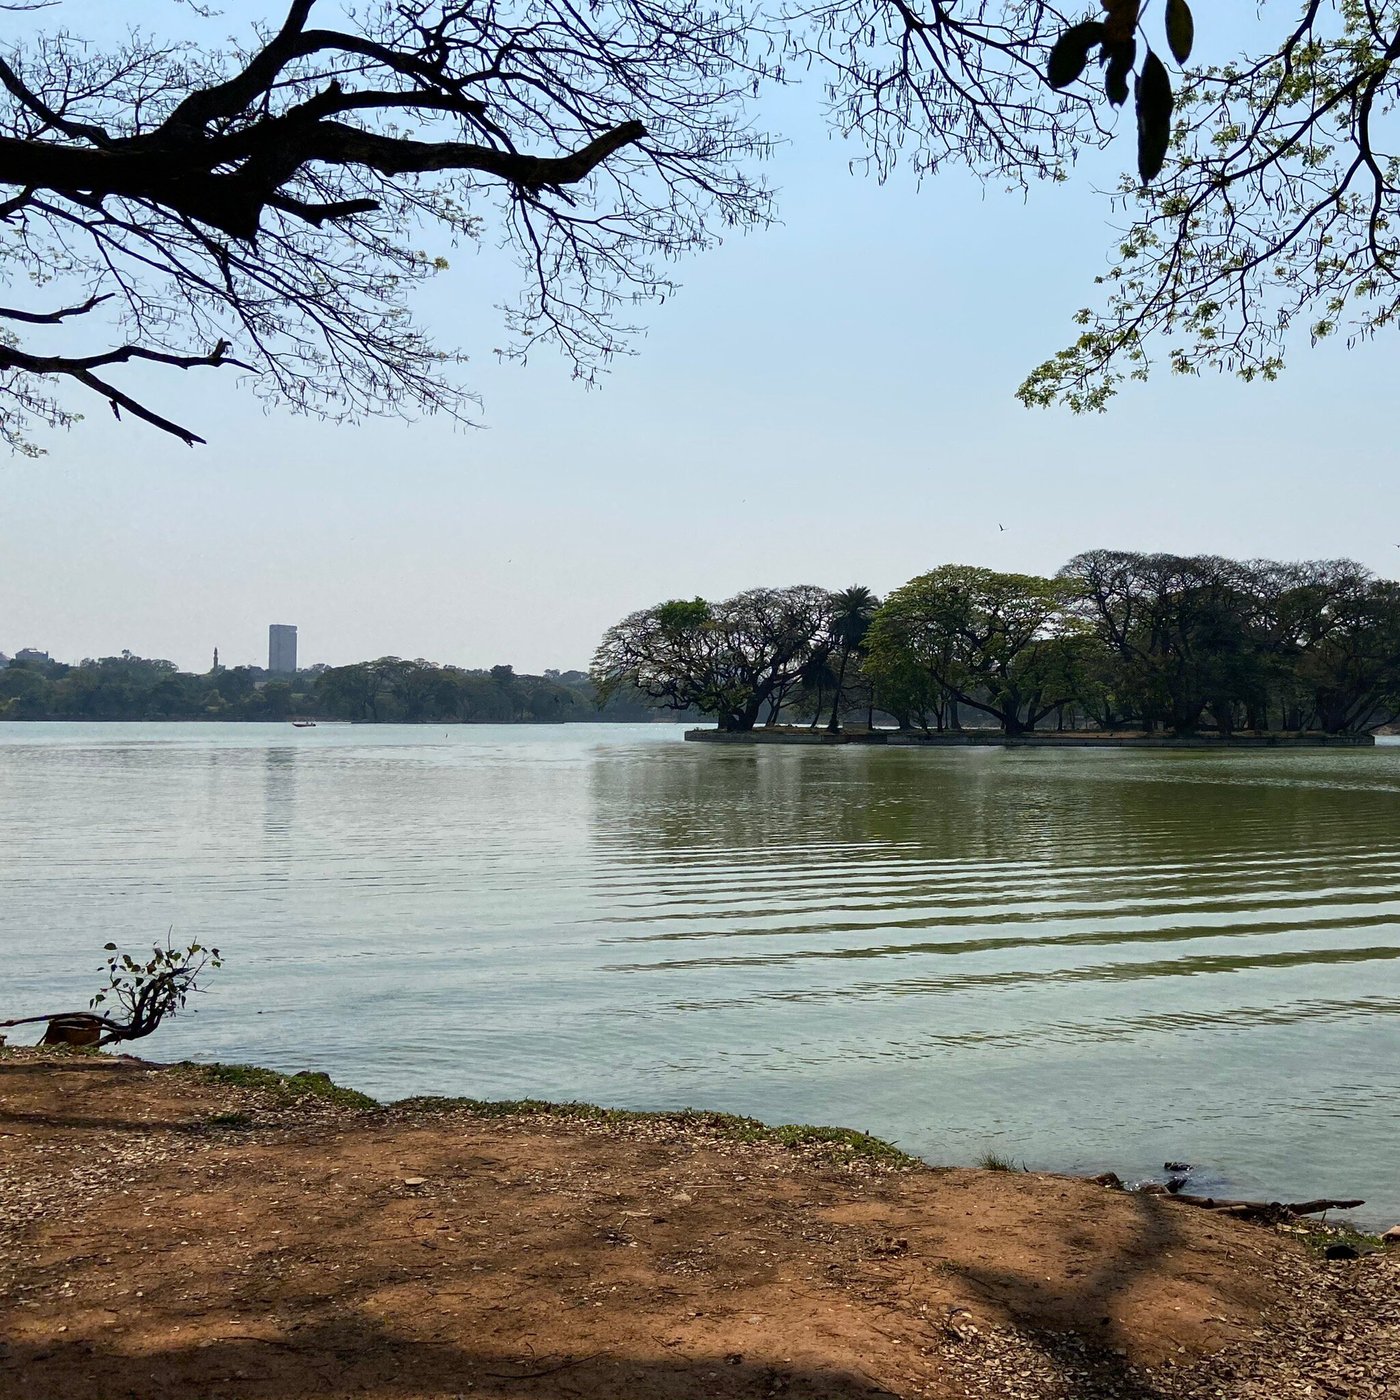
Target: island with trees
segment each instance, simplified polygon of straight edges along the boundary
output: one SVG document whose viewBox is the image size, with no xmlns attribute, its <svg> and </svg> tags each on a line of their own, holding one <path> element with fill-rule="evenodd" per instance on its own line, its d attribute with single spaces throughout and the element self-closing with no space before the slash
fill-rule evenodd
<svg viewBox="0 0 1400 1400">
<path fill-rule="evenodd" d="M 674 600 L 633 613 L 609 629 L 593 660 L 592 675 L 600 697 L 639 692 L 660 704 L 713 715 L 717 726 L 686 737 L 885 742 L 1225 742 L 1366 743 L 1400 717 L 1400 585 L 1348 560 L 1282 562 L 1100 550 L 1078 554 L 1051 578 L 947 564 L 905 583 L 881 602 L 863 586 L 835 592 L 812 586 L 751 589 L 720 602 Z"/>
</svg>

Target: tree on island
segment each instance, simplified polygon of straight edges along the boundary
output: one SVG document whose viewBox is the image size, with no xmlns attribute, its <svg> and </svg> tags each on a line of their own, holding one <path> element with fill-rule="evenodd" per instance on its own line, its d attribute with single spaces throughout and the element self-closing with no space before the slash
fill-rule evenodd
<svg viewBox="0 0 1400 1400">
<path fill-rule="evenodd" d="M 829 655 L 833 594 L 815 586 L 798 586 L 780 589 L 755 588 L 713 605 L 701 598 L 671 601 L 633 613 L 608 630 L 595 656 L 590 673 L 601 700 L 628 686 L 673 709 L 695 708 L 714 716 L 721 730 L 750 731 L 767 708 L 770 722 L 778 718 L 785 703 L 817 662 Z"/>
<path fill-rule="evenodd" d="M 832 599 L 831 641 L 838 659 L 828 732 L 840 732 L 840 717 L 847 675 L 852 659 L 863 655 L 872 620 L 881 602 L 868 587 L 856 585 L 837 592 Z"/>
<path fill-rule="evenodd" d="M 1073 590 L 1057 581 L 966 566 L 948 565 L 916 578 L 891 594 L 877 613 L 870 630 L 868 670 L 878 686 L 885 668 L 898 678 L 911 663 L 954 703 L 993 717 L 1008 736 L 1031 730 L 1055 709 L 1073 700 L 1073 694 L 1061 688 L 1067 677 L 1059 653 L 1068 629 L 1064 610 Z"/>
<path fill-rule="evenodd" d="M 1208 711 L 1217 730 L 1228 733 L 1239 724 L 1261 730 L 1272 708 L 1285 728 L 1302 728 L 1305 720 L 1328 733 L 1342 733 L 1389 721 L 1400 704 L 1400 584 L 1377 579 L 1354 561 L 1241 562 L 1215 557 L 1092 550 L 1068 562 L 1059 577 L 1074 586 L 1073 612 L 1086 623 L 1112 662 L 1114 690 L 1127 711 L 1152 728 L 1161 725 L 1181 734 L 1194 731 Z"/>
<path fill-rule="evenodd" d="M 1208 708 L 1217 723 L 1231 729 L 1235 706 L 1242 702 L 1257 712 L 1260 646 L 1252 631 L 1254 609 L 1247 566 L 1216 557 L 1095 551 L 1076 556 L 1059 573 L 1074 588 L 1075 610 L 1116 660 L 1117 690 L 1133 713 L 1151 728 L 1161 724 L 1180 734 L 1194 732 Z"/>
<path fill-rule="evenodd" d="M 12 280 L 34 283 L 23 304 L 0 310 L 0 437 L 33 452 L 32 426 L 72 422 L 72 386 L 192 444 L 203 439 L 138 395 L 124 369 L 236 367 L 271 401 L 330 416 L 470 410 L 456 349 L 435 347 L 410 316 L 412 293 L 446 265 L 442 249 L 492 236 L 515 251 L 524 277 L 508 316 L 514 354 L 553 341 L 586 377 L 628 343 L 627 306 L 666 295 L 672 280 L 657 265 L 769 218 L 769 195 L 753 171 L 769 140 L 751 125 L 750 105 L 775 87 L 816 74 L 837 129 L 860 144 L 866 168 L 883 179 L 904 163 L 920 178 L 954 162 L 1000 185 L 1065 180 L 1078 153 L 1113 139 L 1112 111 L 1133 95 L 1138 168 L 1117 194 L 1138 209 L 1107 278 L 1107 305 L 1080 313 L 1076 342 L 1035 370 L 1019 391 L 1025 402 L 1100 409 L 1122 377 L 1145 375 L 1154 342 L 1178 372 L 1217 365 L 1248 377 L 1277 375 L 1289 326 L 1301 319 L 1313 337 L 1371 335 L 1400 313 L 1395 101 L 1400 89 L 1400 13 L 1393 4 L 1348 0 L 1270 6 L 1251 27 L 1247 53 L 1171 73 L 1193 57 L 1194 28 L 1186 1 L 1103 0 L 1103 12 L 1081 19 L 1038 0 L 765 0 L 599 0 L 582 10 L 562 0 L 402 0 L 372 8 L 340 30 L 312 25 L 313 0 L 291 0 L 278 22 L 225 53 L 136 33 L 107 52 L 60 28 L 43 28 L 0 58 L 0 211 Z"/>
</svg>

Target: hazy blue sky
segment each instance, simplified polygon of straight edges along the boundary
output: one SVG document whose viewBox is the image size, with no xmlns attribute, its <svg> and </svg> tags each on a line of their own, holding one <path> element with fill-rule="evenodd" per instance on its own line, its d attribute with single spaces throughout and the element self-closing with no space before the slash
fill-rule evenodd
<svg viewBox="0 0 1400 1400">
<path fill-rule="evenodd" d="M 67 660 L 128 649 L 204 669 L 216 644 L 225 663 L 263 662 L 269 621 L 299 625 L 302 664 L 393 654 L 526 670 L 585 665 L 602 630 L 623 613 L 673 595 L 721 596 L 752 584 L 864 582 L 881 592 L 943 561 L 1048 572 L 1080 549 L 1103 546 L 1287 557 L 1349 555 L 1392 577 L 1400 566 L 1400 523 L 1394 505 L 1394 344 L 1297 350 L 1278 385 L 1159 377 L 1124 390 L 1105 417 L 1023 410 L 1012 395 L 1025 371 L 1066 341 L 1111 241 L 1107 207 L 1092 191 L 1134 158 L 1130 133 L 1069 188 L 1035 190 L 1029 200 L 983 191 L 958 174 L 917 189 L 854 178 L 805 94 L 787 94 L 778 112 L 790 142 L 768 166 L 784 222 L 683 265 L 681 295 L 644 314 L 650 332 L 593 392 L 572 383 L 561 359 L 539 354 L 526 369 L 497 363 L 490 350 L 504 339 L 491 305 L 508 294 L 495 255 L 459 253 L 433 290 L 433 327 L 474 356 L 465 372 L 484 399 L 478 431 L 435 420 L 336 427 L 263 410 L 230 374 L 151 381 L 152 398 L 211 439 L 193 452 L 139 424 L 117 425 L 99 404 L 40 459 L 0 459 L 0 651 L 38 645 Z M 151 29 L 171 23 L 168 0 L 119 7 Z M 117 8 L 69 1 L 61 12 L 76 30 Z M 275 6 L 232 3 L 212 33 Z"/>
</svg>

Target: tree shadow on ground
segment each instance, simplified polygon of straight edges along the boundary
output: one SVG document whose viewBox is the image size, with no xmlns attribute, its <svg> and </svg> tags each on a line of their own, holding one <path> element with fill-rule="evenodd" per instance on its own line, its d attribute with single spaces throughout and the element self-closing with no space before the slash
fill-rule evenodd
<svg viewBox="0 0 1400 1400">
<path fill-rule="evenodd" d="M 899 1395 L 874 1377 L 839 1370 L 796 1367 L 774 1360 L 738 1356 L 634 1356 L 602 1350 L 575 1356 L 501 1354 L 484 1342 L 414 1341 L 388 1333 L 370 1317 L 299 1327 L 285 1337 L 224 1336 L 217 1340 L 138 1352 L 81 1340 L 42 1344 L 0 1343 L 0 1400 L 105 1400 L 132 1395 L 144 1400 L 196 1396 L 204 1400 L 275 1400 L 318 1393 L 356 1394 L 400 1400 L 410 1397 L 595 1397 L 602 1400 L 759 1400 L 770 1396 L 806 1400 L 876 1400 Z"/>
<path fill-rule="evenodd" d="M 0 1078 L 29 1078 L 41 1083 L 57 1074 L 103 1075 L 106 1083 L 114 1077 L 135 1074 L 167 1067 L 129 1055 L 34 1045 L 6 1046 L 0 1054 Z M 13 1052 L 24 1052 L 23 1057 L 16 1056 Z"/>
<path fill-rule="evenodd" d="M 97 1130 L 127 1132 L 135 1134 L 174 1133 L 187 1134 L 207 1127 L 207 1117 L 167 1117 L 144 1119 L 98 1116 L 87 1116 L 77 1113 L 45 1113 L 0 1109 L 0 1125 L 23 1125 L 61 1130 Z"/>
<path fill-rule="evenodd" d="M 11 1059 L 8 1052 L 12 1050 L 39 1051 L 39 1046 L 8 1046 L 6 1056 L 0 1056 L 0 1077 L 28 1077 L 38 1080 L 57 1074 L 78 1072 L 91 1073 L 95 1066 L 106 1067 L 98 1057 L 89 1055 L 67 1056 L 49 1051 L 54 1058 Z M 129 1065 L 119 1065 L 119 1070 L 130 1069 Z"/>
<path fill-rule="evenodd" d="M 1187 1247 L 1176 1213 L 1187 1207 L 1174 1206 L 1151 1197 L 1128 1193 L 1139 1226 L 1131 1239 L 1099 1264 L 1076 1289 L 1063 1289 L 1058 1297 L 1048 1296 L 1042 1280 L 1023 1273 L 977 1265 L 957 1265 L 953 1271 L 976 1291 L 1002 1324 L 1013 1325 L 1055 1369 L 1081 1387 L 1080 1393 L 1114 1395 L 1126 1400 L 1166 1400 L 1172 1392 L 1128 1359 L 1135 1339 L 1124 1334 L 1119 1317 L 1121 1306 L 1136 1286 L 1149 1280 L 1160 1261 L 1178 1247 Z M 1054 1325 L 1058 1313 L 1098 1318 L 1090 1330 Z"/>
</svg>

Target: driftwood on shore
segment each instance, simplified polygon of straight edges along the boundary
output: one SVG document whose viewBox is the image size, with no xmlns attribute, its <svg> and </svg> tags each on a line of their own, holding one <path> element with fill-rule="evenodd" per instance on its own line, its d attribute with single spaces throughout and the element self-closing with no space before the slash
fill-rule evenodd
<svg viewBox="0 0 1400 1400">
<path fill-rule="evenodd" d="M 1365 1204 L 1364 1200 L 1323 1198 L 1299 1202 L 1270 1202 L 1222 1199 L 1186 1193 L 1158 1183 L 1148 1183 L 1133 1189 L 1136 1193 L 1164 1197 L 1189 1205 L 1238 1218 L 1274 1222 L 1336 1210 L 1357 1209 Z M 1094 1183 L 1118 1190 L 1129 1190 L 1114 1172 L 1106 1172 L 1091 1179 Z"/>
<path fill-rule="evenodd" d="M 45 1035 L 40 1043 L 47 1046 L 63 1044 L 80 1046 L 99 1045 L 131 1037 L 120 1033 L 128 1029 L 121 1024 L 88 1012 L 71 1012 L 16 1018 L 0 1022 L 0 1027 L 9 1028 L 26 1025 L 46 1023 Z M 104 1029 L 107 1033 L 107 1040 L 103 1039 Z"/>
<path fill-rule="evenodd" d="M 1169 1193 L 1160 1187 L 1156 1192 L 1144 1187 L 1152 1194 L 1161 1194 L 1183 1203 L 1238 1218 L 1271 1222 L 1329 1211 L 1355 1209 L 1365 1204 L 1363 1199 L 1322 1199 L 1292 1203 L 1226 1200 L 1179 1193 Z"/>
<path fill-rule="evenodd" d="M 1193 1206 L 1242 1218 L 1255 1218 L 1269 1220 L 1323 1213 L 1332 1210 L 1356 1209 L 1366 1203 L 1361 1199 L 1344 1199 L 1322 1198 L 1299 1202 L 1271 1202 L 1222 1199 L 1169 1190 L 1165 1185 L 1148 1184 L 1136 1189 L 1142 1194 L 1159 1195 Z"/>
</svg>

